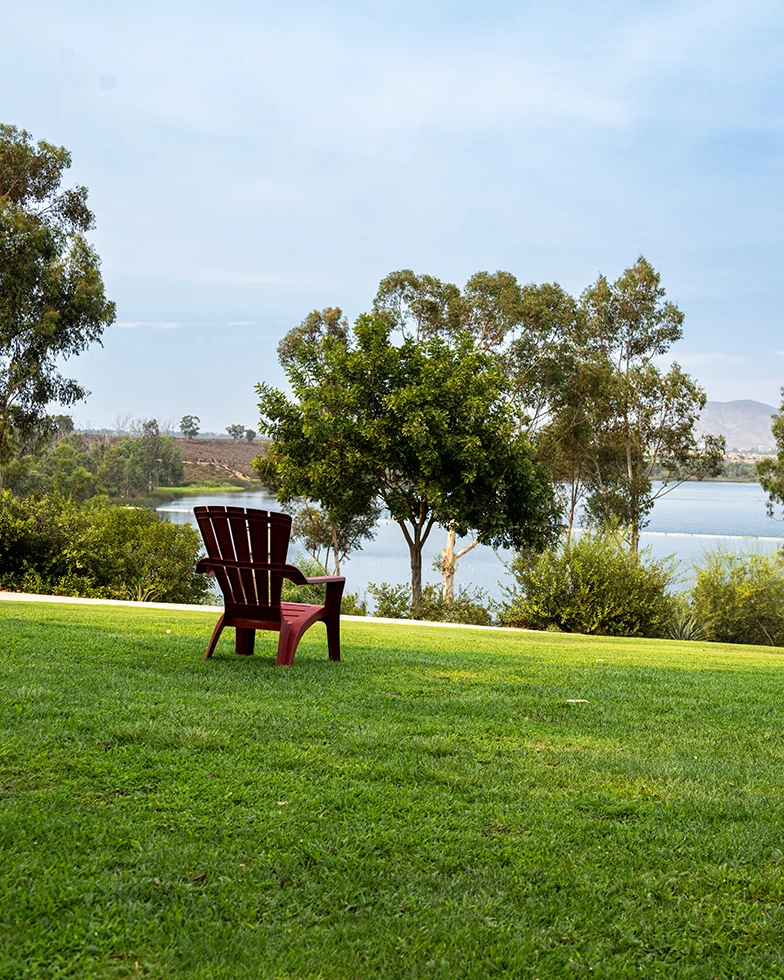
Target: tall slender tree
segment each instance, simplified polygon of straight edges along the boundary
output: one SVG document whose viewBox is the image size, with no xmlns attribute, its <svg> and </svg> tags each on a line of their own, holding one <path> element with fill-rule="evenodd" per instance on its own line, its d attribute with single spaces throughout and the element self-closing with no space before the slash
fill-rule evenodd
<svg viewBox="0 0 784 980">
<path fill-rule="evenodd" d="M 97 254 L 84 237 L 94 224 L 94 217 L 87 205 L 87 189 L 81 185 L 68 190 L 61 187 L 65 171 L 71 166 L 70 152 L 43 141 L 34 144 L 29 133 L 8 125 L 0 125 L 0 488 L 4 467 L 19 449 L 37 437 L 48 438 L 51 428 L 47 407 L 53 402 L 70 406 L 87 395 L 83 387 L 60 373 L 61 361 L 88 348 L 115 319 L 115 305 L 106 299 Z"/>
<path fill-rule="evenodd" d="M 582 296 L 584 334 L 581 341 L 585 359 L 603 380 L 590 410 L 591 488 L 588 498 L 588 512 L 596 524 L 619 522 L 629 528 L 630 547 L 637 551 L 641 531 L 656 500 L 687 479 L 699 479 L 720 473 L 725 452 L 724 437 L 708 436 L 700 442 L 693 430 L 707 399 L 700 386 L 674 363 L 666 373 L 655 363 L 682 335 L 683 313 L 666 298 L 659 275 L 643 256 L 612 284 L 602 275 Z M 661 483 L 654 488 L 654 475 L 658 472 Z"/>
</svg>

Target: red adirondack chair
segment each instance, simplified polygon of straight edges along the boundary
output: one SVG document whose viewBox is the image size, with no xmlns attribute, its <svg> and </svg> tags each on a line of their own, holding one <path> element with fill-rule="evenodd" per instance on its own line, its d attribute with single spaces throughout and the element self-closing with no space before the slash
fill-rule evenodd
<svg viewBox="0 0 784 980">
<path fill-rule="evenodd" d="M 236 507 L 211 506 L 193 508 L 208 555 L 198 563 L 197 570 L 215 576 L 224 598 L 224 611 L 213 632 L 205 657 L 211 658 L 224 626 L 236 629 L 236 653 L 253 654 L 256 629 L 279 631 L 276 665 L 291 666 L 300 639 L 309 627 L 321 620 L 326 623 L 329 659 L 340 660 L 340 610 L 345 578 L 338 576 L 305 577 L 299 569 L 286 563 L 292 518 L 286 514 Z M 324 605 L 281 602 L 283 578 L 298 584 L 326 583 L 326 596 Z"/>
</svg>

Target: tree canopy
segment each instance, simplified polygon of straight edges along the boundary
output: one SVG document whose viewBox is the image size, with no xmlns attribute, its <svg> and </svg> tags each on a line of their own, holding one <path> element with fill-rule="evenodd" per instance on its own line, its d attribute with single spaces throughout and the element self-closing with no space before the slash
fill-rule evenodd
<svg viewBox="0 0 784 980">
<path fill-rule="evenodd" d="M 306 498 L 345 518 L 371 512 L 378 499 L 400 526 L 410 550 L 412 601 L 416 609 L 421 599 L 422 550 L 435 524 L 464 534 L 476 530 L 480 541 L 497 546 L 542 546 L 557 535 L 559 520 L 551 486 L 535 460 L 535 452 L 527 436 L 518 430 L 505 397 L 506 379 L 496 359 L 477 349 L 469 333 L 457 331 L 447 340 L 434 331 L 396 332 L 394 319 L 382 312 L 360 316 L 349 333 L 329 327 L 342 319 L 325 311 L 316 330 L 299 332 L 295 342 L 286 345 L 286 372 L 293 396 L 259 384 L 261 430 L 274 440 L 267 457 L 257 463 L 261 477 L 276 482 L 279 499 Z"/>
<path fill-rule="evenodd" d="M 64 172 L 70 167 L 71 157 L 66 149 L 41 141 L 34 145 L 29 133 L 8 125 L 0 125 L 0 486 L 4 466 L 21 447 L 51 430 L 47 408 L 52 401 L 68 406 L 85 397 L 86 392 L 75 380 L 64 377 L 59 368 L 61 361 L 88 348 L 115 319 L 115 305 L 106 299 L 97 255 L 84 236 L 93 227 L 94 217 L 87 205 L 87 188 L 61 189 Z"/>
</svg>

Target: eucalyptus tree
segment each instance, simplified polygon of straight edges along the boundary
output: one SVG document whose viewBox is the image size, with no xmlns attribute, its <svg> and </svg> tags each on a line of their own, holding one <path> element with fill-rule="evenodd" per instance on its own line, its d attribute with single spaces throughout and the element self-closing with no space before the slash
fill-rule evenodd
<svg viewBox="0 0 784 980">
<path fill-rule="evenodd" d="M 190 440 L 196 438 L 200 430 L 200 421 L 199 417 L 188 414 L 183 416 L 180 421 L 179 426 L 180 430 L 185 438 Z"/>
<path fill-rule="evenodd" d="M 587 416 L 591 431 L 589 446 L 590 491 L 587 503 L 588 516 L 600 526 L 619 522 L 628 528 L 631 547 L 636 552 L 641 531 L 656 500 L 686 480 L 716 475 L 721 471 L 725 450 L 724 437 L 707 436 L 700 442 L 694 428 L 707 399 L 702 388 L 675 363 L 666 371 L 656 364 L 682 336 L 684 313 L 667 299 L 658 274 L 642 256 L 612 284 L 602 275 L 581 297 L 583 337 L 579 340 L 585 361 L 601 380 Z M 654 488 L 655 473 L 661 484 Z"/>
<path fill-rule="evenodd" d="M 577 364 L 575 348 L 580 312 L 577 303 L 557 283 L 521 285 L 514 275 L 505 271 L 475 273 L 462 289 L 428 275 L 417 275 L 410 269 L 391 273 L 380 284 L 373 308 L 405 337 L 419 342 L 436 336 L 448 341 L 458 337 L 469 337 L 475 350 L 494 358 L 501 372 L 504 399 L 519 431 L 539 445 L 540 433 L 546 430 L 557 411 L 561 434 L 567 439 L 574 424 L 565 407 L 564 394 Z M 468 543 L 457 550 L 457 522 L 448 524 L 445 546 L 441 549 L 439 562 L 443 583 L 443 598 L 453 600 L 456 562 L 480 543 L 480 535 L 472 535 Z M 570 496 L 566 485 L 560 483 L 566 472 L 553 465 L 552 442 L 543 441 L 548 451 L 538 453 L 541 465 L 548 469 L 566 504 Z M 563 446 L 557 459 L 563 459 Z"/>
<path fill-rule="evenodd" d="M 65 149 L 40 140 L 36 145 L 28 132 L 9 125 L 0 125 L 0 487 L 4 467 L 20 448 L 39 435 L 47 439 L 52 429 L 46 408 L 53 402 L 71 406 L 88 394 L 77 381 L 64 377 L 60 370 L 62 361 L 87 349 L 115 319 L 115 305 L 106 299 L 98 255 L 84 236 L 94 225 L 94 217 L 87 205 L 87 189 L 81 185 L 67 190 L 61 187 L 65 171 L 71 166 L 71 154 Z"/>
</svg>

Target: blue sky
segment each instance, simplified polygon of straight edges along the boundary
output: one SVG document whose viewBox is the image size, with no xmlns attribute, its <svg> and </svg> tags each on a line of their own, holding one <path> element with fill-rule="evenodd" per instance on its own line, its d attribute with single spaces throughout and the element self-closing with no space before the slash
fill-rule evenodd
<svg viewBox="0 0 784 980">
<path fill-rule="evenodd" d="M 685 336 L 673 353 L 715 401 L 749 397 L 779 406 L 784 375 L 781 280 L 784 251 L 784 8 L 780 2 L 500 2 L 444 2 L 200 3 L 31 3 L 3 10 L 4 56 L 0 64 L 0 119 L 72 150 L 71 181 L 89 187 L 107 293 L 117 303 L 118 319 L 99 346 L 67 364 L 93 394 L 73 412 L 79 425 L 112 426 L 118 417 L 201 418 L 203 430 L 257 422 L 255 382 L 282 380 L 275 353 L 278 339 L 313 308 L 339 304 L 351 318 L 369 308 L 381 277 L 407 266 L 461 284 L 477 270 L 507 269 L 524 282 L 557 281 L 577 295 L 601 273 L 614 279 L 642 253 L 661 274 L 668 296 L 685 312 Z"/>
</svg>

